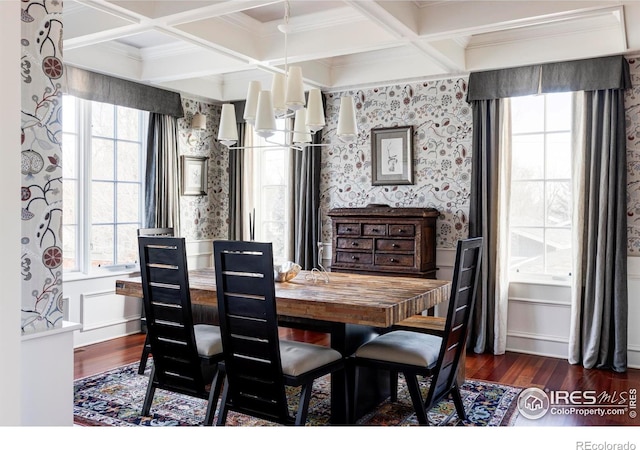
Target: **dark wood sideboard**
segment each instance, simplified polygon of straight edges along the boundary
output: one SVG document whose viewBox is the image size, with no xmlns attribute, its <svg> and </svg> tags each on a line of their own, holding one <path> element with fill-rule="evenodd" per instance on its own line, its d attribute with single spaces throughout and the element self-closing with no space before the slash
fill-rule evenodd
<svg viewBox="0 0 640 450">
<path fill-rule="evenodd" d="M 333 208 L 328 214 L 332 220 L 333 241 L 331 271 L 370 274 L 436 278 L 436 266 L 435 229 L 438 210 L 430 208 L 363 207 L 365 208 Z"/>
</svg>

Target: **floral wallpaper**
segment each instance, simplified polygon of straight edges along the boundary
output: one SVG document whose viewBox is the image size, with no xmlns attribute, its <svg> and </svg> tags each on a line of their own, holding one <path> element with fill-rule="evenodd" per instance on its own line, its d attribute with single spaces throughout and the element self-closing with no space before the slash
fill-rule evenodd
<svg viewBox="0 0 640 450">
<path fill-rule="evenodd" d="M 625 100 L 627 139 L 627 153 L 628 177 L 627 181 L 628 185 L 627 191 L 628 241 L 628 254 L 631 256 L 640 256 L 640 57 L 628 58 L 631 74 L 632 88 L 626 92 Z"/>
<path fill-rule="evenodd" d="M 61 131 L 62 35 L 62 1 L 43 1 L 23 1 L 21 18 L 22 40 L 21 70 L 22 84 L 21 136 L 22 210 L 22 253 L 21 262 L 22 288 L 21 327 L 24 334 L 62 326 L 62 245 L 61 240 L 62 204 Z"/>
<path fill-rule="evenodd" d="M 464 77 L 403 85 L 398 85 L 329 94 L 326 105 L 327 125 L 324 130 L 323 142 L 330 145 L 322 148 L 321 191 L 322 242 L 331 242 L 331 222 L 327 215 L 330 209 L 338 207 L 363 207 L 371 203 L 381 203 L 396 207 L 426 207 L 439 209 L 440 213 L 437 223 L 437 248 L 453 248 L 457 240 L 468 235 L 469 195 L 471 168 L 472 112 L 466 98 L 467 81 Z M 404 126 L 412 125 L 414 133 L 414 185 L 372 186 L 370 134 L 372 128 Z M 340 99 L 344 95 L 354 96 L 359 135 L 355 143 L 344 144 L 336 136 L 337 121 Z"/>
<path fill-rule="evenodd" d="M 178 120 L 179 134 L 179 150 L 181 155 L 203 156 L 208 157 L 208 174 L 207 195 L 199 196 L 181 196 L 180 205 L 181 235 L 188 240 L 227 239 L 229 227 L 228 221 L 229 199 L 228 165 L 229 165 L 228 152 L 225 147 L 218 143 L 216 139 L 221 112 L 221 106 L 209 104 L 196 100 L 183 97 L 182 100 L 185 116 Z M 196 112 L 206 115 L 206 130 L 191 130 L 191 119 Z"/>
</svg>

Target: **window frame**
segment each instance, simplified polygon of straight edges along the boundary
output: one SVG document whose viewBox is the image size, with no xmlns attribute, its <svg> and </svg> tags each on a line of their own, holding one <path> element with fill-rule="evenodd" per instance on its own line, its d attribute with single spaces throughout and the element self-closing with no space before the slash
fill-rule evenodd
<svg viewBox="0 0 640 450">
<path fill-rule="evenodd" d="M 543 154 L 543 172 L 542 177 L 514 180 L 512 173 L 509 191 L 513 191 L 514 182 L 533 182 L 542 183 L 543 217 L 543 225 L 516 226 L 516 228 L 539 229 L 543 231 L 543 245 L 547 240 L 547 230 L 567 230 L 572 234 L 573 222 L 572 220 L 569 227 L 552 226 L 547 224 L 548 215 L 547 182 L 565 182 L 570 184 L 571 194 L 568 214 L 571 218 L 573 214 L 573 161 L 571 157 L 571 173 L 569 178 L 547 178 L 549 163 L 547 157 L 550 150 L 548 136 L 570 132 L 570 145 L 573 146 L 574 140 L 573 118 L 570 122 L 571 126 L 568 130 L 549 130 L 547 120 L 549 111 L 548 96 L 556 94 L 567 94 L 565 93 L 550 93 L 546 94 L 540 94 L 544 99 L 543 131 L 510 132 L 510 140 L 515 136 L 542 136 Z M 509 223 L 509 253 L 508 270 L 510 282 L 530 284 L 536 284 L 570 286 L 573 267 L 569 267 L 569 272 L 565 274 L 549 272 L 547 270 L 547 250 L 543 249 L 542 255 L 545 272 L 526 272 L 512 268 L 512 235 L 513 225 Z M 510 223 L 512 218 L 512 208 L 510 207 Z M 571 97 L 569 97 L 569 107 L 571 111 Z M 512 149 L 511 160 L 513 161 L 514 154 Z M 573 247 L 572 238 L 569 243 Z M 511 97 L 510 101 L 515 100 Z M 573 148 L 570 153 L 573 154 Z"/>
<path fill-rule="evenodd" d="M 104 140 L 106 136 L 94 136 L 92 132 L 92 109 L 94 103 L 100 103 L 65 94 L 65 98 L 72 98 L 76 109 L 76 129 L 75 144 L 77 148 L 76 163 L 78 190 L 76 194 L 77 209 L 75 219 L 77 228 L 75 242 L 76 256 L 76 264 L 74 268 L 65 268 L 63 272 L 65 279 L 71 279 L 87 277 L 106 276 L 116 272 L 124 272 L 129 273 L 138 270 L 137 260 L 120 263 L 107 264 L 96 267 L 92 266 L 91 231 L 94 224 L 92 220 L 92 192 L 94 180 L 92 176 L 92 138 L 97 137 Z M 139 221 L 135 222 L 127 221 L 122 224 L 138 224 L 138 228 L 142 226 L 144 214 L 145 184 L 144 186 L 146 136 L 148 125 L 148 112 L 137 109 L 140 122 L 138 133 L 138 141 L 126 139 L 117 139 L 117 112 L 119 108 L 134 109 L 112 104 L 114 113 L 114 134 L 106 139 L 114 143 L 114 179 L 109 181 L 114 186 L 114 216 L 111 225 L 114 229 L 113 250 L 114 260 L 117 260 L 118 245 L 117 230 L 118 225 L 117 204 L 117 186 L 121 183 L 134 184 L 139 185 L 139 196 L 137 208 Z M 118 141 L 140 143 L 138 175 L 138 182 L 117 180 L 117 145 Z M 68 134 L 64 129 L 63 123 L 63 136 Z"/>
</svg>

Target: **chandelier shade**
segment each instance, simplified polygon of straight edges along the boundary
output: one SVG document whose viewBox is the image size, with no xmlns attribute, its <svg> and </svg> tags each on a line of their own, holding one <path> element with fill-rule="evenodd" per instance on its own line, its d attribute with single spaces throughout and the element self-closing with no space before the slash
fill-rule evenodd
<svg viewBox="0 0 640 450">
<path fill-rule="evenodd" d="M 340 110 L 337 128 L 337 135 L 339 139 L 346 143 L 353 142 L 357 137 L 357 132 L 355 108 L 352 97 L 345 97 L 347 96 L 341 98 L 340 106 Z"/>
<path fill-rule="evenodd" d="M 261 90 L 261 85 L 259 81 L 251 81 L 248 87 L 245 108 L 243 119 L 248 123 L 253 125 L 255 123 L 257 108 L 259 94 Z"/>
<path fill-rule="evenodd" d="M 222 107 L 221 117 L 218 136 L 218 141 L 227 146 L 230 146 L 234 144 L 238 141 L 238 137 L 236 120 L 235 109 L 234 105 L 230 104 L 223 104 Z"/>
<path fill-rule="evenodd" d="M 312 141 L 311 133 L 307 124 L 307 108 L 297 109 L 295 116 L 293 142 L 295 144 L 311 143 Z"/>
<path fill-rule="evenodd" d="M 262 137 L 265 138 L 272 136 L 276 129 L 276 124 L 271 91 L 265 90 L 260 91 L 258 98 L 254 129 L 257 134 Z"/>
</svg>

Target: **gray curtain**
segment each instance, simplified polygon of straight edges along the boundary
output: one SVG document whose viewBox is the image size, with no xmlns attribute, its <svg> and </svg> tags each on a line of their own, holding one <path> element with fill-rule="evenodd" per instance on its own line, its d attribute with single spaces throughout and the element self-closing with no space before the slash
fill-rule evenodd
<svg viewBox="0 0 640 450">
<path fill-rule="evenodd" d="M 76 97 L 88 100 L 117 105 L 160 114 L 164 114 L 180 118 L 184 115 L 180 94 L 146 85 L 65 65 L 65 88 L 67 93 Z"/>
<path fill-rule="evenodd" d="M 493 344 L 495 340 L 495 313 L 496 303 L 494 294 L 496 287 L 496 274 L 498 214 L 498 167 L 501 111 L 499 98 L 488 100 L 479 100 L 472 102 L 473 118 L 472 146 L 473 150 L 469 218 L 469 237 L 483 237 L 483 246 L 482 275 L 479 281 L 472 325 L 469 332 L 468 346 L 473 348 L 476 353 L 493 352 Z"/>
<path fill-rule="evenodd" d="M 627 178 L 626 155 L 626 132 L 623 88 L 585 92 L 582 112 L 584 131 L 580 158 L 584 161 L 578 174 L 583 187 L 578 194 L 583 198 L 574 219 L 580 224 L 575 245 L 577 264 L 572 295 L 572 315 L 569 362 L 576 364 L 580 363 L 586 368 L 608 368 L 618 372 L 627 371 L 627 332 L 628 310 L 627 275 L 627 235 L 626 200 Z"/>
<path fill-rule="evenodd" d="M 145 204 L 146 214 L 144 221 L 144 227 L 169 227 L 174 228 L 175 235 L 180 236 L 179 188 L 178 179 L 179 162 L 178 155 L 178 132 L 177 119 L 172 116 L 154 113 L 150 113 L 147 143 L 147 155 L 145 179 Z"/>
<path fill-rule="evenodd" d="M 242 204 L 244 184 L 243 173 L 244 157 L 245 149 L 229 149 L 229 240 L 242 240 L 245 225 L 243 217 L 243 208 Z M 243 119 L 244 106 L 245 102 L 236 102 L 235 105 L 236 118 L 238 131 L 238 141 L 235 146 L 241 147 L 245 145 L 245 141 L 246 125 Z"/>
<path fill-rule="evenodd" d="M 320 147 L 306 147 L 301 151 L 294 151 L 293 174 L 293 228 L 294 260 L 305 270 L 310 270 L 318 265 L 319 252 L 318 243 L 321 237 L 318 235 L 320 198 L 320 176 L 321 154 Z M 321 143 L 322 132 L 318 130 L 313 137 L 313 144 Z"/>
<path fill-rule="evenodd" d="M 631 86 L 627 60 L 622 56 L 607 57 L 476 73 L 470 74 L 468 96 L 473 108 L 473 152 L 469 228 L 469 237 L 484 236 L 483 275 L 480 283 L 469 344 L 477 352 L 493 352 L 496 303 L 495 288 L 497 205 L 496 186 L 498 163 L 500 108 L 496 99 L 530 93 L 538 73 L 538 93 L 583 90 L 595 91 L 584 93 L 590 99 L 585 106 L 589 119 L 584 131 L 585 153 L 586 200 L 584 218 L 585 233 L 581 240 L 582 259 L 576 271 L 582 271 L 579 281 L 574 279 L 581 287 L 578 293 L 572 291 L 572 318 L 569 358 L 571 362 L 581 362 L 587 367 L 610 367 L 618 371 L 626 370 L 627 293 L 626 252 L 626 165 L 624 102 L 623 90 Z M 520 86 L 516 80 L 523 74 L 528 74 Z"/>
</svg>

